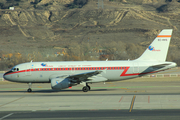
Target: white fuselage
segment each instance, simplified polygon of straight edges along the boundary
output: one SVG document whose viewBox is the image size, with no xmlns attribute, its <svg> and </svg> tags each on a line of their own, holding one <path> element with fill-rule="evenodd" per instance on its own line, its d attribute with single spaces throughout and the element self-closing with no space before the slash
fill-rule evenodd
<svg viewBox="0 0 180 120">
<path fill-rule="evenodd" d="M 157 72 L 171 68 L 176 66 L 176 63 L 170 62 L 165 62 L 145 61 L 140 61 L 133 60 L 129 61 L 82 61 L 62 62 L 32 62 L 20 64 L 16 66 L 4 75 L 4 78 L 7 80 L 16 82 L 33 83 L 48 83 L 53 78 L 65 76 L 66 77 L 77 74 L 89 72 L 94 71 L 103 71 L 97 76 L 101 76 L 108 79 L 104 81 L 115 81 L 133 78 L 140 76 Z M 158 65 L 161 64 L 169 64 L 167 66 L 156 68 L 150 66 Z M 97 81 L 88 81 L 91 82 L 99 82 Z"/>
</svg>

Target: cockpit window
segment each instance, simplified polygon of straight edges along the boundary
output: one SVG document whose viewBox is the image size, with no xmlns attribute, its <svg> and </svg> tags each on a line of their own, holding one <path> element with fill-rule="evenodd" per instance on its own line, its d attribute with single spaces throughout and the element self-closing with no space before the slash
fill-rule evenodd
<svg viewBox="0 0 180 120">
<path fill-rule="evenodd" d="M 19 68 L 13 68 L 10 70 L 14 72 L 15 71 L 19 71 Z"/>
</svg>

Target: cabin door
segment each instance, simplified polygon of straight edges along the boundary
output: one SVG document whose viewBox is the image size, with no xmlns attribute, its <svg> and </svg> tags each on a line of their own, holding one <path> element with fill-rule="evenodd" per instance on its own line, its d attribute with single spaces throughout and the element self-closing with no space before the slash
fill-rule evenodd
<svg viewBox="0 0 180 120">
<path fill-rule="evenodd" d="M 139 73 L 139 66 L 138 62 L 134 62 L 133 65 L 133 73 Z"/>
<path fill-rule="evenodd" d="M 32 74 L 31 71 L 32 68 L 33 70 L 33 66 L 29 64 L 28 64 L 25 71 L 25 74 L 29 76 Z"/>
</svg>

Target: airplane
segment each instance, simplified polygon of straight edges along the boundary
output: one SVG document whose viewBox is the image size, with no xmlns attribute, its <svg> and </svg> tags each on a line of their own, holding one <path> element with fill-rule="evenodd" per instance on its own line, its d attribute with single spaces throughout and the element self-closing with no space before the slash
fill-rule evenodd
<svg viewBox="0 0 180 120">
<path fill-rule="evenodd" d="M 10 81 L 15 82 L 28 83 L 29 85 L 27 92 L 31 92 L 32 91 L 31 87 L 32 83 L 51 83 L 51 88 L 54 90 L 59 90 L 64 89 L 80 84 L 84 86 L 82 89 L 83 92 L 87 92 L 92 88 L 88 84 L 92 83 L 103 82 L 119 81 L 143 76 L 149 74 L 155 73 L 166 70 L 171 68 L 176 67 L 177 64 L 173 62 L 167 62 L 166 59 L 169 46 L 173 29 L 163 29 L 160 33 L 154 40 L 147 48 L 143 54 L 138 58 L 134 60 L 115 60 L 107 61 L 109 60 L 103 61 L 67 61 L 63 62 L 59 61 L 49 62 L 31 62 L 19 64 L 15 66 L 9 71 L 3 75 L 4 79 Z"/>
</svg>

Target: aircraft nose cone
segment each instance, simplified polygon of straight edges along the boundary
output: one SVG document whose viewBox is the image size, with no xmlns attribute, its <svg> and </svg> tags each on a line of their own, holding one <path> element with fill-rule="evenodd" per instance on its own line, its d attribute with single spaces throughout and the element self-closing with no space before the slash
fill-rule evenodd
<svg viewBox="0 0 180 120">
<path fill-rule="evenodd" d="M 4 79 L 8 80 L 8 76 L 10 72 L 11 73 L 13 71 L 9 71 L 7 72 L 3 75 L 3 76 Z"/>
<path fill-rule="evenodd" d="M 6 72 L 3 76 L 4 79 L 8 79 L 7 78 Z"/>
</svg>

